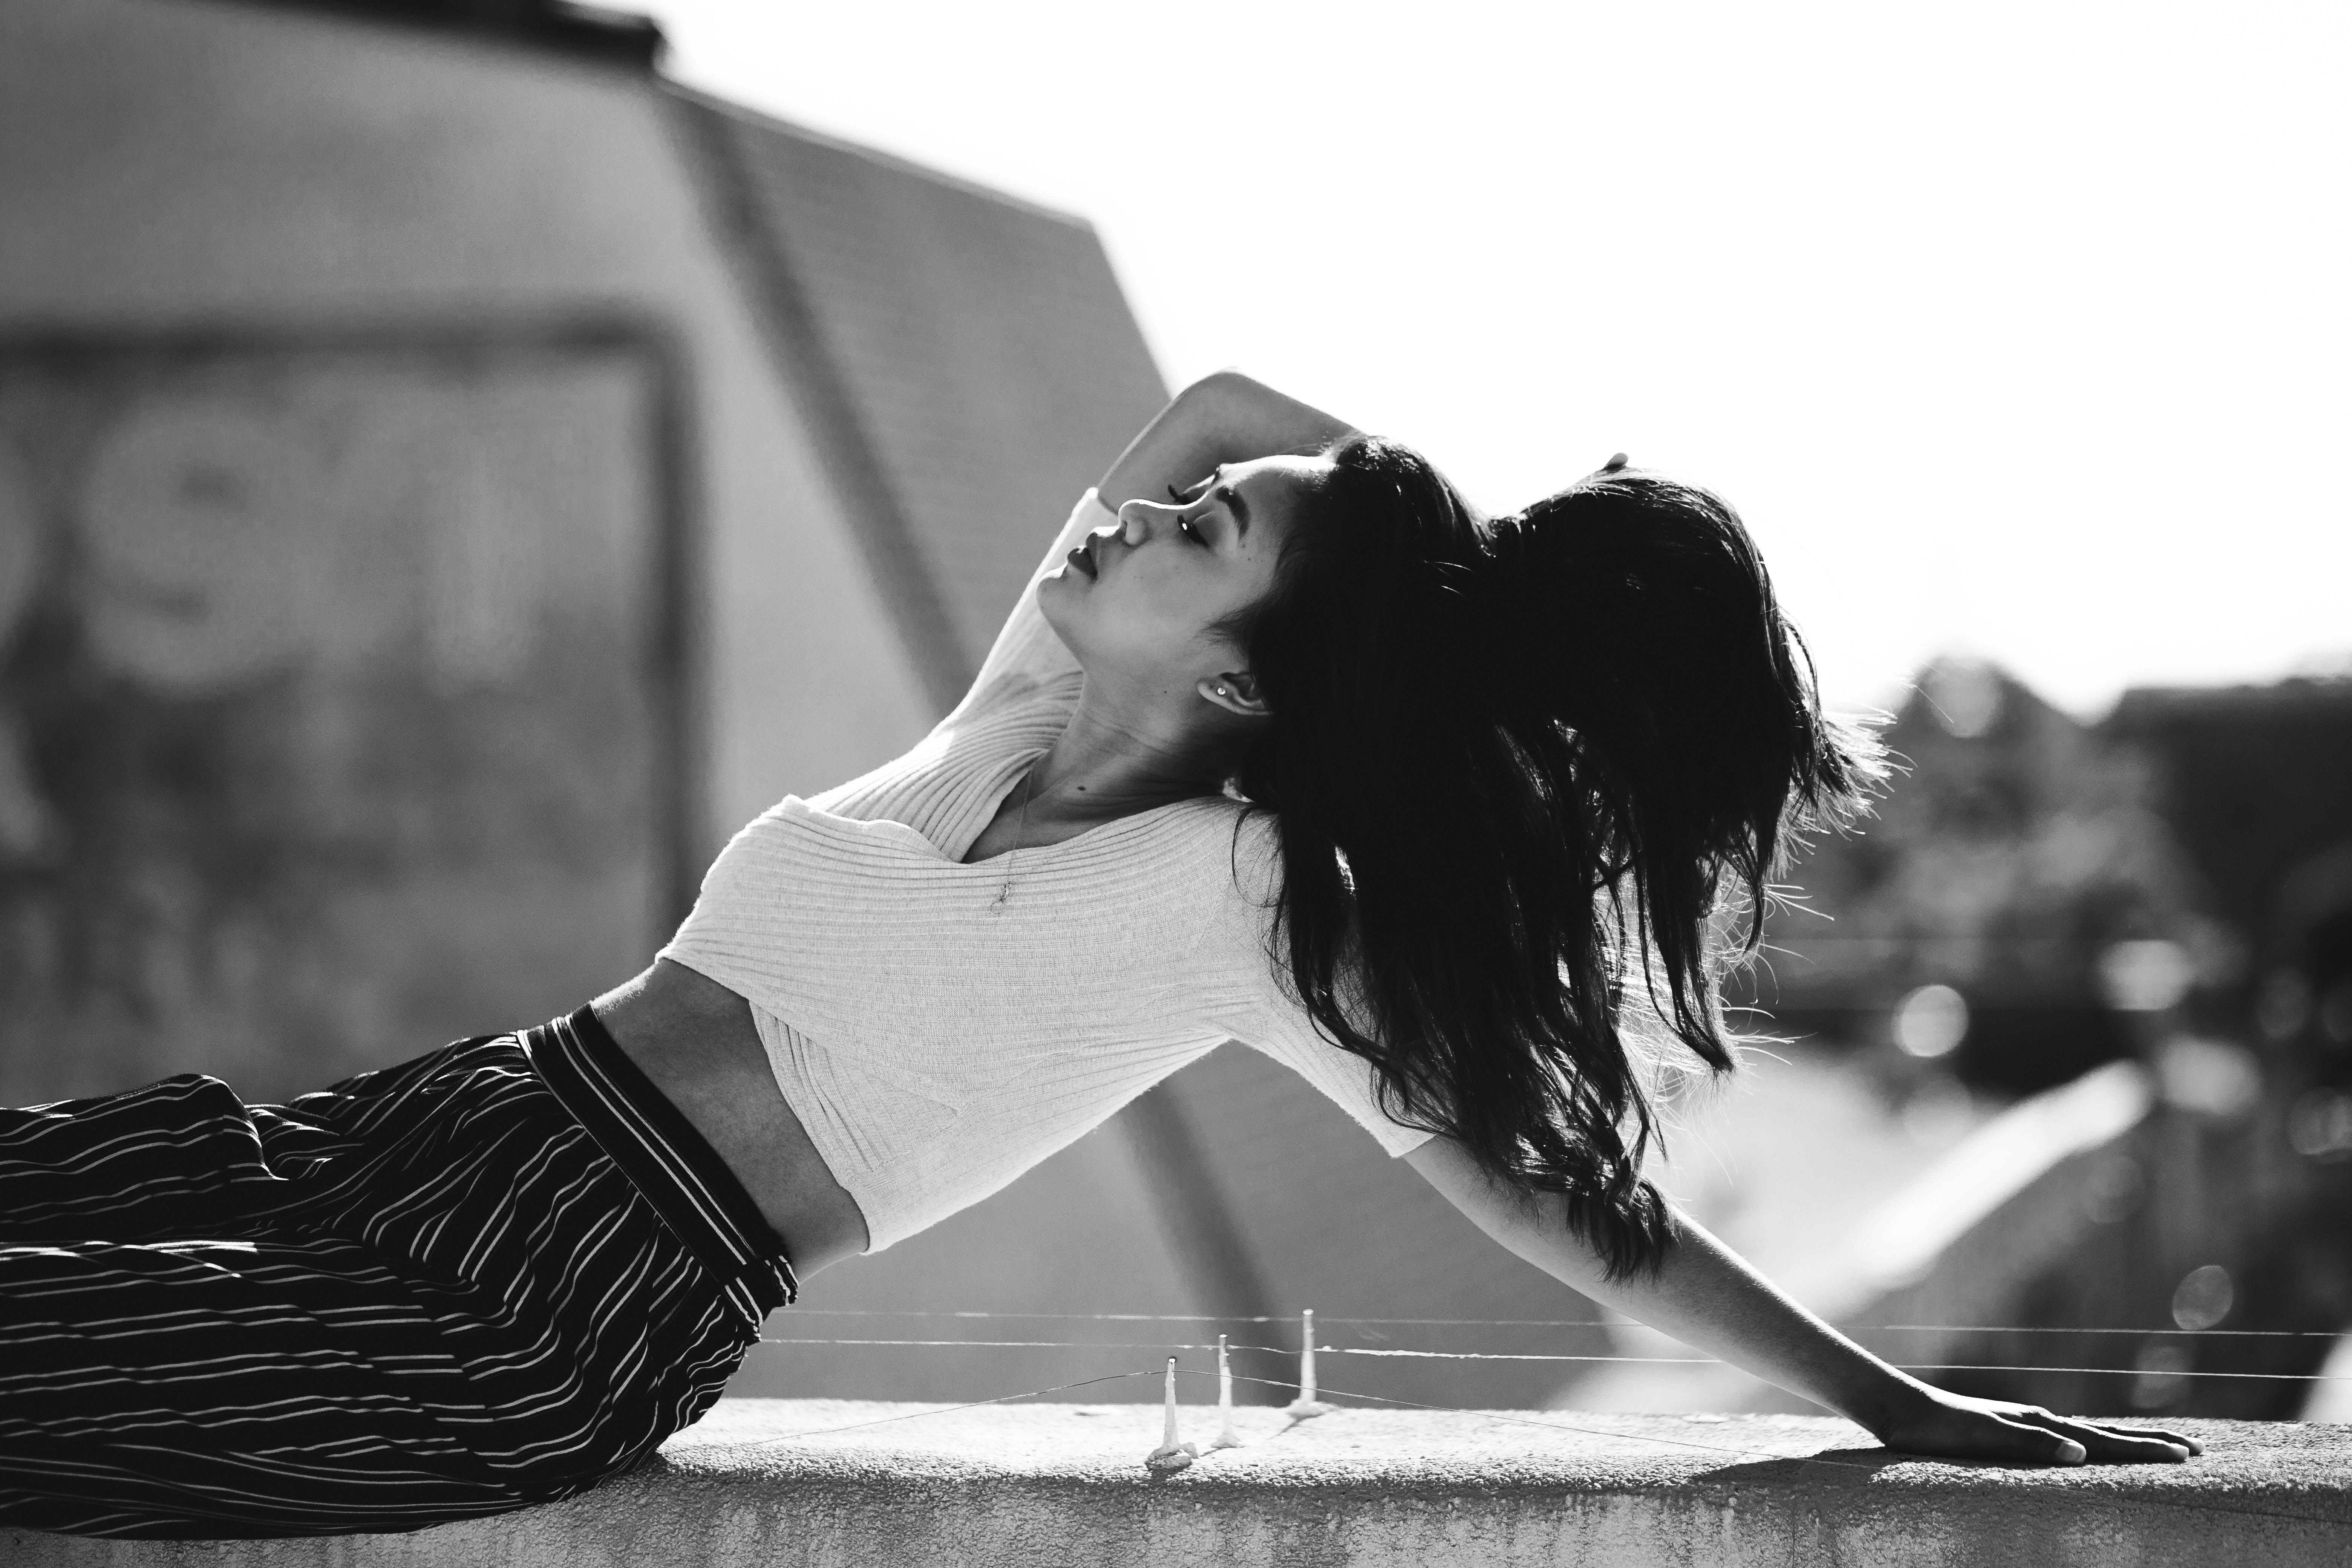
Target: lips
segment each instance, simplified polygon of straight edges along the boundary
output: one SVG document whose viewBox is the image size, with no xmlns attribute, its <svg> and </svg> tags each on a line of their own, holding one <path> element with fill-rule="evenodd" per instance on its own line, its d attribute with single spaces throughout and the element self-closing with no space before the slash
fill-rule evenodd
<svg viewBox="0 0 2352 1568">
<path fill-rule="evenodd" d="M 1069 552 L 1066 559 L 1091 578 L 1098 577 L 1098 566 L 1093 555 L 1094 540 L 1090 537 L 1086 542 Z"/>
</svg>

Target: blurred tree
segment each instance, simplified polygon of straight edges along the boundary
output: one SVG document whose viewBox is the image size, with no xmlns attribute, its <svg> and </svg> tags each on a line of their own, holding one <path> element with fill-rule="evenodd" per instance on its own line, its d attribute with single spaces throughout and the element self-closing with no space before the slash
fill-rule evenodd
<svg viewBox="0 0 2352 1568">
<path fill-rule="evenodd" d="M 1966 1005 L 1951 1064 L 1966 1078 L 2012 1093 L 2049 1087 L 2133 1047 L 2133 1033 L 2110 1009 L 2111 956 L 2121 943 L 2172 943 L 2144 954 L 2179 953 L 2190 978 L 2227 968 L 2233 945 L 2223 928 L 2202 912 L 2209 900 L 2200 879 L 2155 807 L 2154 774 L 2144 756 L 2079 724 L 1990 665 L 1948 658 L 1927 668 L 1885 735 L 1904 765 L 1862 832 L 1826 839 L 1799 867 L 1802 893 L 1770 921 L 1769 962 L 1751 979 L 1755 1003 L 1773 1013 L 1779 1026 L 1869 1046 L 1892 1042 L 1903 1000 L 1927 986 L 1948 987 Z"/>
</svg>

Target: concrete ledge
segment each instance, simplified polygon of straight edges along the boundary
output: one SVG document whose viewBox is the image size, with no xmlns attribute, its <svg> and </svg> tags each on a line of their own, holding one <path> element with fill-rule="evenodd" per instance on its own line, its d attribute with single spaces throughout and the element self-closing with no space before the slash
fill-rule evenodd
<svg viewBox="0 0 2352 1568">
<path fill-rule="evenodd" d="M 2189 1421 L 2209 1452 L 2183 1466 L 2022 1470 L 1896 1459 L 1842 1420 L 1792 1416 L 1709 1417 L 1343 1410 L 1301 1424 L 1265 1407 L 1237 1413 L 1244 1447 L 1212 1453 L 1173 1478 L 1150 1479 L 1140 1461 L 1160 1437 L 1160 1412 L 1150 1405 L 1002 1405 L 811 1435 L 931 1407 L 816 1401 L 731 1400 L 646 1466 L 569 1503 L 406 1535 L 226 1543 L 110 1542 L 0 1531 L 0 1560 L 16 1566 L 206 1564 L 210 1568 L 639 1568 L 649 1564 L 1004 1565 L 1008 1568 L 1166 1568 L 1188 1563 L 1320 1565 L 1538 1564 L 2197 1564 L 2254 1560 L 2268 1568 L 2344 1563 L 2352 1553 L 2352 1427 Z M 1185 1438 L 1212 1436 L 1212 1413 L 1187 1408 Z"/>
</svg>

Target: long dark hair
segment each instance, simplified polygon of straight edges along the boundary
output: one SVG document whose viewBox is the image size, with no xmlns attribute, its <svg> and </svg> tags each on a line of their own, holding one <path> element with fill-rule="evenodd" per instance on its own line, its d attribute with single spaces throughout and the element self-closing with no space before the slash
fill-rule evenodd
<svg viewBox="0 0 2352 1568">
<path fill-rule="evenodd" d="M 1403 445 L 1357 435 L 1327 452 L 1334 467 L 1295 511 L 1269 593 L 1232 626 L 1273 715 L 1234 776 L 1238 794 L 1277 815 L 1284 874 L 1268 954 L 1324 1034 L 1375 1066 L 1392 1117 L 1457 1139 L 1489 1173 L 1524 1194 L 1564 1194 L 1570 1222 L 1616 1277 L 1656 1265 L 1670 1239 L 1664 1203 L 1639 1170 L 1656 1129 L 1641 1035 L 1677 1040 L 1717 1074 L 1735 1062 L 1717 997 L 1720 968 L 1757 942 L 1768 884 L 1795 836 L 1853 808 L 1878 768 L 1870 741 L 1823 718 L 1803 645 L 1780 612 L 1764 565 L 1738 515 L 1715 495 L 1644 472 L 1610 468 L 1513 515 L 1483 521 L 1433 466 Z"/>
</svg>

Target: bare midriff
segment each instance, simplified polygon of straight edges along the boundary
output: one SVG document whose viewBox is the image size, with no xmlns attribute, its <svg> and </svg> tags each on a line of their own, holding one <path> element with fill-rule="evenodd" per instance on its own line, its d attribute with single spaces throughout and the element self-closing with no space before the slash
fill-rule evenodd
<svg viewBox="0 0 2352 1568">
<path fill-rule="evenodd" d="M 593 1011 L 617 1045 L 695 1127 L 737 1177 L 783 1242 L 797 1276 L 804 1279 L 835 1262 L 866 1250 L 868 1230 L 855 1200 L 836 1181 L 778 1088 L 747 1002 L 730 990 L 681 965 L 660 959 L 636 978 L 594 1000 Z"/>
</svg>

